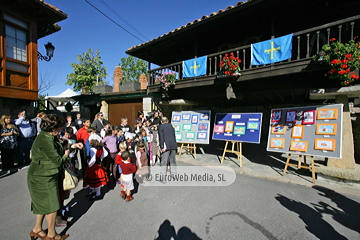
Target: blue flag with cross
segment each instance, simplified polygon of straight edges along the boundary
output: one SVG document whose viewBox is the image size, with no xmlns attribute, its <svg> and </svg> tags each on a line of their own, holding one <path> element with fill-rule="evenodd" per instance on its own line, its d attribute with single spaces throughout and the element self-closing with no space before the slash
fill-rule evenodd
<svg viewBox="0 0 360 240">
<path fill-rule="evenodd" d="M 197 77 L 199 76 L 206 75 L 207 67 L 207 56 L 203 56 L 203 57 L 196 58 L 189 60 L 183 61 L 183 78 Z"/>
<path fill-rule="evenodd" d="M 289 34 L 284 36 L 257 43 L 251 45 L 251 65 L 261 65 L 273 63 L 283 61 L 288 59 L 292 57 L 292 44 L 293 34 Z"/>
</svg>

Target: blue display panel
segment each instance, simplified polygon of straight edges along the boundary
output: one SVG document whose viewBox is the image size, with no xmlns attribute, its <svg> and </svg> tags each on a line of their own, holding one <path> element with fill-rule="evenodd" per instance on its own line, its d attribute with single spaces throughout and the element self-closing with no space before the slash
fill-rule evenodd
<svg viewBox="0 0 360 240">
<path fill-rule="evenodd" d="M 262 113 L 216 113 L 215 119 L 212 139 L 215 140 L 236 141 L 254 143 L 260 143 L 261 130 L 262 122 Z"/>
<path fill-rule="evenodd" d="M 175 130 L 175 135 L 177 143 L 184 143 L 205 144 L 209 144 L 210 132 L 210 124 L 211 110 L 199 110 L 197 111 L 173 111 L 172 114 L 171 123 Z"/>
</svg>

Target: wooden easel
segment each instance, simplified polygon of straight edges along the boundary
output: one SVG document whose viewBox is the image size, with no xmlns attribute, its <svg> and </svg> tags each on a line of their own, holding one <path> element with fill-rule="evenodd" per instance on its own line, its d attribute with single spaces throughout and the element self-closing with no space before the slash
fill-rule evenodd
<svg viewBox="0 0 360 240">
<path fill-rule="evenodd" d="M 196 158 L 196 144 L 194 143 L 182 143 L 180 148 L 179 155 L 180 157 L 182 153 L 182 149 L 184 148 L 188 149 L 189 153 L 192 154 L 193 154 L 195 160 Z M 185 146 L 186 145 L 188 146 Z"/>
<path fill-rule="evenodd" d="M 289 152 L 287 159 L 284 170 L 283 175 L 283 177 L 286 173 L 288 166 L 293 166 L 298 168 L 299 169 L 303 168 L 306 169 L 310 169 L 312 173 L 312 179 L 314 184 L 316 183 L 315 174 L 316 173 L 314 164 L 314 160 L 313 156 L 308 155 L 294 154 L 292 155 L 299 155 L 298 162 L 298 164 L 293 164 L 289 163 L 290 161 L 291 155 Z M 306 166 L 307 162 L 306 163 L 306 158 L 307 156 L 310 157 L 311 161 L 311 166 Z M 301 160 L 302 159 L 303 159 L 304 165 L 302 165 Z"/>
<path fill-rule="evenodd" d="M 223 163 L 225 155 L 226 152 L 230 153 L 234 153 L 237 154 L 240 165 L 241 168 L 242 166 L 242 142 L 235 141 L 226 141 L 225 147 L 223 153 L 221 161 L 221 165 Z M 227 150 L 228 144 L 230 142 L 232 143 L 232 147 L 231 150 Z M 236 144 L 237 151 L 235 150 L 235 146 Z"/>
</svg>

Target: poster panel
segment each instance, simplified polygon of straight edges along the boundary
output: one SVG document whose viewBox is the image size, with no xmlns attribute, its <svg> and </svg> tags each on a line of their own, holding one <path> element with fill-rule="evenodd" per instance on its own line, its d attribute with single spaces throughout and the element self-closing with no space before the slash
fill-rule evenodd
<svg viewBox="0 0 360 240">
<path fill-rule="evenodd" d="M 260 143 L 261 130 L 262 122 L 262 113 L 217 113 L 215 117 L 214 127 L 212 139 L 216 140 L 235 141 L 254 143 Z"/>
<path fill-rule="evenodd" d="M 176 139 L 177 143 L 184 143 L 205 144 L 209 144 L 210 127 L 210 123 L 211 111 L 209 110 L 201 110 L 197 111 L 172 111 L 171 123 L 175 130 Z"/>
<path fill-rule="evenodd" d="M 312 106 L 302 107 L 275 109 L 271 110 L 270 123 L 267 147 L 267 151 L 318 156 L 322 157 L 341 158 L 342 142 L 342 122 L 343 104 L 335 104 L 331 105 Z"/>
</svg>

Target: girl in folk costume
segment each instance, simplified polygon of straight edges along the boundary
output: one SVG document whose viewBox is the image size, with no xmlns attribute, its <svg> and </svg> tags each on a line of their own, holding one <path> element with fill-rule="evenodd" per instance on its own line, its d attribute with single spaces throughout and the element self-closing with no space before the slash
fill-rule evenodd
<svg viewBox="0 0 360 240">
<path fill-rule="evenodd" d="M 121 156 L 123 160 L 122 161 L 120 165 L 120 166 L 122 170 L 122 178 L 124 186 L 122 192 L 121 190 L 120 196 L 125 199 L 128 202 L 134 199 L 134 198 L 135 197 L 131 196 L 130 191 L 134 189 L 133 179 L 133 175 L 136 171 L 136 166 L 131 163 L 131 160 L 129 151 L 124 151 Z"/>
<path fill-rule="evenodd" d="M 89 195 L 93 200 L 97 200 L 101 199 L 101 187 L 106 185 L 109 180 L 105 168 L 101 164 L 102 159 L 106 157 L 108 154 L 102 143 L 94 139 L 93 138 L 90 142 L 91 149 L 89 155 L 88 165 L 85 172 L 84 181 L 83 187 L 86 188 L 91 187 L 92 191 Z"/>
<path fill-rule="evenodd" d="M 136 165 L 138 169 L 136 173 L 141 179 L 149 173 L 148 164 L 148 158 L 146 153 L 145 146 L 144 142 L 140 141 L 139 142 L 137 146 L 136 159 Z"/>
<path fill-rule="evenodd" d="M 117 155 L 116 158 L 116 162 L 118 169 L 118 170 L 120 177 L 118 179 L 120 180 L 116 182 L 119 184 L 121 184 L 122 189 L 123 188 L 122 179 L 122 175 L 121 177 L 122 171 L 122 170 L 120 166 L 121 163 L 123 159 L 122 160 L 121 154 L 125 151 L 127 150 L 127 146 L 126 142 L 123 142 L 119 144 L 119 147 L 120 151 Z"/>
</svg>

